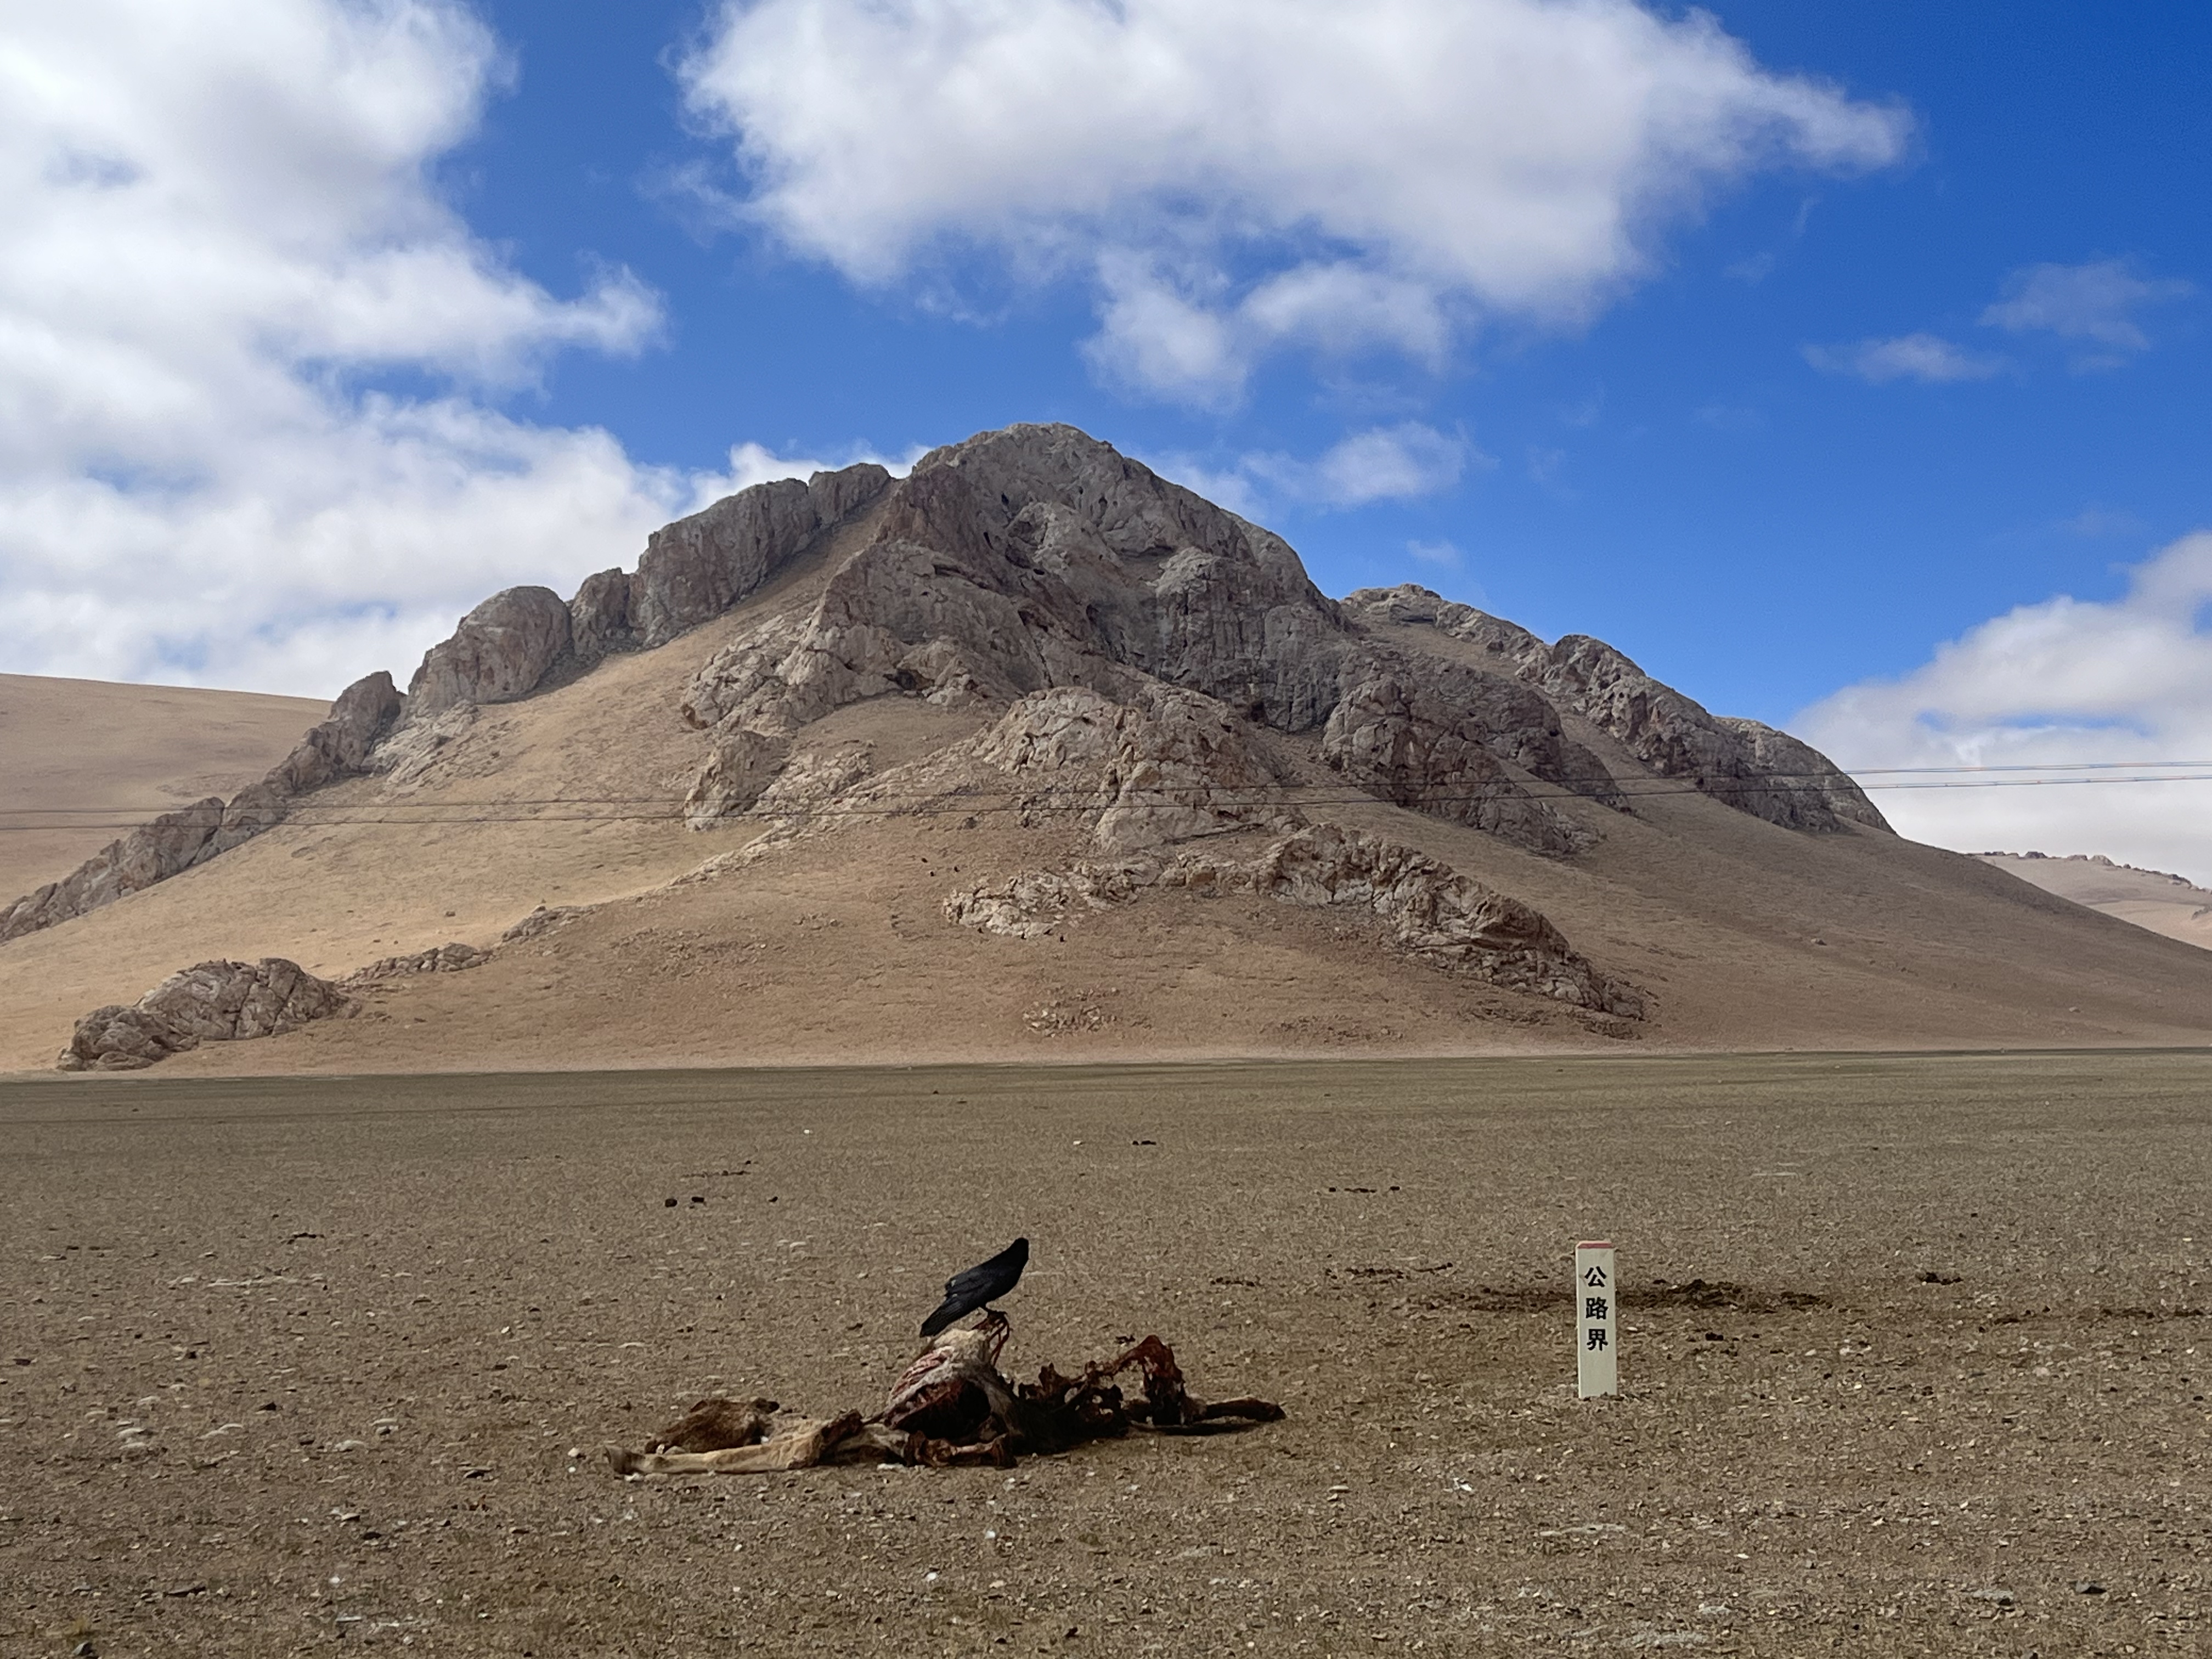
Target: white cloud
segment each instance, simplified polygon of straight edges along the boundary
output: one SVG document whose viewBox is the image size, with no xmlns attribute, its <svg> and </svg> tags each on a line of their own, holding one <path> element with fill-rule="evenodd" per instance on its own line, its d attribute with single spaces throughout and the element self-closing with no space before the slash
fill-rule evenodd
<svg viewBox="0 0 2212 1659">
<path fill-rule="evenodd" d="M 605 433 L 538 428 L 501 415 L 489 399 L 561 349 L 635 350 L 659 326 L 655 298 L 626 272 L 602 276 L 579 299 L 561 300 L 510 269 L 440 199 L 427 171 L 471 131 L 502 70 L 495 41 L 454 0 L 73 0 L 69 5 L 10 6 L 0 69 L 0 663 L 20 671 L 329 691 L 376 665 L 400 673 L 472 603 L 515 580 L 563 581 L 635 555 L 644 534 L 714 483 L 635 466 Z M 379 395 L 374 377 L 394 371 L 446 386 L 429 396 Z"/>
<path fill-rule="evenodd" d="M 1384 500 L 1409 500 L 1442 492 L 1455 486 L 1470 465 L 1485 469 L 1496 464 L 1460 437 L 1445 434 L 1421 423 L 1410 422 L 1348 434 L 1313 461 L 1300 464 L 1281 457 L 1249 457 L 1246 467 L 1295 498 L 1336 507 L 1354 507 Z"/>
<path fill-rule="evenodd" d="M 2193 294 L 2193 285 L 2179 280 L 2148 280 L 2136 276 L 2126 261 L 2104 260 L 2074 266 L 2044 263 L 2014 271 L 2003 286 L 2003 297 L 1984 311 L 1982 323 L 2015 332 L 2045 331 L 2067 339 L 2093 342 L 2121 354 L 2146 350 L 2150 342 L 2134 316 L 2143 307 Z M 2107 360 L 2097 357 L 2090 362 L 2101 367 Z"/>
<path fill-rule="evenodd" d="M 1429 542 L 1411 539 L 1407 544 L 1407 552 L 1417 561 L 1443 568 L 1457 569 L 1462 565 L 1464 556 L 1461 549 L 1449 540 Z"/>
<path fill-rule="evenodd" d="M 1845 689 L 1801 714 L 1792 726 L 1849 769 L 1966 765 L 2051 768 L 2081 762 L 2212 761 L 2212 532 L 2198 532 L 2172 544 L 2133 569 L 2127 593 L 2113 602 L 2086 602 L 2063 596 L 2009 611 L 1938 647 L 1929 662 L 1897 681 L 1871 681 Z M 2006 849 L 2094 853 L 2212 880 L 2212 783 L 2058 783 L 2017 787 L 1884 791 L 1875 799 L 1901 832 L 1963 850 Z M 2057 769 L 2022 776 L 2076 776 Z"/>
<path fill-rule="evenodd" d="M 1262 517 L 1271 500 L 1332 508 L 1352 508 L 1388 500 L 1412 500 L 1451 489 L 1470 467 L 1487 470 L 1497 463 L 1462 436 L 1444 434 L 1418 422 L 1351 433 L 1318 456 L 1303 459 L 1279 451 L 1248 453 L 1224 470 L 1180 455 L 1155 460 L 1155 470 L 1247 519 Z"/>
<path fill-rule="evenodd" d="M 1653 265 L 1658 233 L 1716 186 L 1778 163 L 1848 170 L 1885 165 L 1902 154 L 1910 123 L 1818 81 L 1768 72 L 1702 11 L 1673 20 L 1624 0 L 726 0 L 708 39 L 682 66 L 690 109 L 731 136 L 750 183 L 744 216 L 863 283 L 888 283 L 979 249 L 1000 257 L 1019 281 L 1079 271 L 1098 283 L 1102 327 L 1090 354 L 1110 376 L 1200 406 L 1233 401 L 1256 360 L 1286 343 L 1347 354 L 1380 348 L 1434 362 L 1468 326 L 1492 315 L 1572 325 Z"/>
<path fill-rule="evenodd" d="M 1802 353 L 1811 366 L 1827 372 L 1849 374 L 1876 385 L 1906 379 L 1928 383 L 1946 383 L 1987 379 L 2001 372 L 2006 365 L 2000 360 L 1977 356 L 1931 333 L 1919 332 L 1891 338 L 1872 338 L 1840 347 L 1806 346 Z"/>
</svg>

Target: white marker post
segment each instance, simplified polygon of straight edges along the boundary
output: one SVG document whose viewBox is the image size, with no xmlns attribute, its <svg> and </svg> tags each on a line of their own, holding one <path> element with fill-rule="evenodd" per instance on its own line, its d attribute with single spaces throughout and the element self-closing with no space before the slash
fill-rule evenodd
<svg viewBox="0 0 2212 1659">
<path fill-rule="evenodd" d="M 1613 1246 L 1607 1241 L 1578 1243 L 1574 1255 L 1574 1286 L 1578 1398 L 1618 1395 L 1617 1282 Z"/>
</svg>

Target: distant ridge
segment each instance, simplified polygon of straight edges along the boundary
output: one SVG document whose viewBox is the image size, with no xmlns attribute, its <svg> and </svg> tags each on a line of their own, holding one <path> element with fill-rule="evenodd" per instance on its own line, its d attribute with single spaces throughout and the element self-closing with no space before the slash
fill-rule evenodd
<svg viewBox="0 0 2212 1659">
<path fill-rule="evenodd" d="M 2023 853 L 1987 852 L 1974 856 L 2039 888 L 2108 916 L 2212 951 L 2212 892 L 2177 874 L 2120 864 L 2101 854 L 2048 854 L 2033 851 Z"/>
</svg>

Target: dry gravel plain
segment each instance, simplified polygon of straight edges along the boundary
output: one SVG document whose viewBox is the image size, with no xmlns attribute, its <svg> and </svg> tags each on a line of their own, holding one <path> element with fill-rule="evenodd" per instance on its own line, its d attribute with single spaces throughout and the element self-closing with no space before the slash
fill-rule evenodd
<svg viewBox="0 0 2212 1659">
<path fill-rule="evenodd" d="M 2212 1652 L 2211 1057 L 2201 1053 L 1789 1056 L 225 1079 L 104 1079 L 0 1084 L 0 1652 L 269 1656 L 367 1645 L 428 1654 L 1226 1653 L 2179 1654 Z M 1024 1231 L 1035 1264 L 1012 1298 L 1009 1368 L 1092 1358 L 1149 1330 L 1174 1344 L 1198 1393 L 1279 1398 L 1286 1422 L 1216 1438 L 1136 1437 L 1004 1470 L 860 1469 L 623 1483 L 599 1460 L 710 1390 L 768 1395 L 808 1413 L 878 1405 L 943 1278 Z M 1571 1398 L 1565 1259 L 1577 1237 L 1613 1237 L 1626 1285 L 1623 1397 L 1585 1405 Z"/>
</svg>

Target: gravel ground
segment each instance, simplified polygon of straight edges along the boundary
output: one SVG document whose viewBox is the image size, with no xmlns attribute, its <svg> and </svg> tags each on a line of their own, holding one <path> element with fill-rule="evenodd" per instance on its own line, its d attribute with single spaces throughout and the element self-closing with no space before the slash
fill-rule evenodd
<svg viewBox="0 0 2212 1659">
<path fill-rule="evenodd" d="M 109 1079 L 0 1085 L 0 1652 L 255 1656 L 364 1644 L 436 1654 L 1591 1652 L 1680 1647 L 1717 1655 L 2212 1653 L 2211 1056 L 2104 1054 L 1836 1058 L 1818 1056 L 287 1079 Z M 1134 1437 L 1002 1470 L 859 1469 L 623 1483 L 603 1462 L 705 1393 L 766 1394 L 808 1413 L 878 1407 L 944 1278 L 1024 1232 L 1036 1256 L 1013 1296 L 1008 1369 L 1074 1364 L 1151 1331 L 1175 1346 L 1197 1394 L 1279 1398 L 1288 1421 L 1218 1438 Z M 1626 1291 L 1621 1397 L 1573 1400 L 1566 1262 L 1577 1237 L 1617 1242 Z"/>
</svg>

